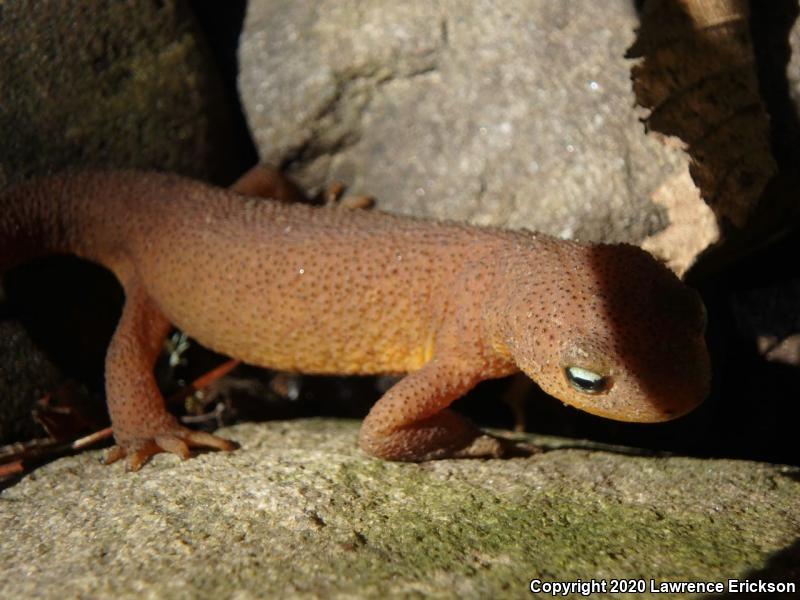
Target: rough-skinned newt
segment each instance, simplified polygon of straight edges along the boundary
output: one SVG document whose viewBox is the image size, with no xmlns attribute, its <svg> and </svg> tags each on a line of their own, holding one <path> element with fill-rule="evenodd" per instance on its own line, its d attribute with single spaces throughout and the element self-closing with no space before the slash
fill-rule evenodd
<svg viewBox="0 0 800 600">
<path fill-rule="evenodd" d="M 150 455 L 164 451 L 188 458 L 190 445 L 230 450 L 234 444 L 217 436 L 189 430 L 168 413 L 153 375 L 153 366 L 171 324 L 180 328 L 205 346 L 251 364 L 286 371 L 320 374 L 406 374 L 376 403 L 362 425 L 358 444 L 369 454 L 386 459 L 414 461 L 448 457 L 501 455 L 508 445 L 484 433 L 447 407 L 479 382 L 523 371 L 550 395 L 587 412 L 623 421 L 654 422 L 676 418 L 699 404 L 709 391 L 710 365 L 704 339 L 705 313 L 699 296 L 652 256 L 632 245 L 589 244 L 560 240 L 538 233 L 424 220 L 372 211 L 327 209 L 253 198 L 175 175 L 135 171 L 93 172 L 64 173 L 17 185 L 0 194 L 0 271 L 45 253 L 72 253 L 110 268 L 124 287 L 126 302 L 106 358 L 106 393 L 116 444 L 108 461 L 126 457 L 130 467 L 137 470 Z"/>
</svg>

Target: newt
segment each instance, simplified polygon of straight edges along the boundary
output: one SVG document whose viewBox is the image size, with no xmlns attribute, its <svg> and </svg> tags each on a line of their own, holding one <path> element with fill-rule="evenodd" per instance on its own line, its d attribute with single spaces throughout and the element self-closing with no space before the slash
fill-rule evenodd
<svg viewBox="0 0 800 600">
<path fill-rule="evenodd" d="M 656 422 L 678 418 L 702 402 L 710 388 L 710 364 L 704 338 L 705 312 L 700 296 L 648 253 L 632 245 L 591 244 L 557 239 L 539 233 L 434 221 L 365 210 L 335 210 L 254 198 L 172 174 L 129 171 L 75 171 L 27 181 L 0 193 L 0 272 L 35 257 L 55 253 L 71 253 L 109 268 L 124 287 L 125 303 L 104 364 L 106 397 L 116 443 L 106 462 L 124 458 L 134 471 L 155 453 L 168 452 L 189 458 L 191 446 L 233 450 L 233 443 L 218 436 L 185 428 L 168 412 L 153 375 L 154 363 L 170 328 L 174 325 L 208 348 L 256 366 L 310 374 L 405 374 L 372 408 L 360 429 L 359 446 L 368 454 L 388 460 L 417 461 L 450 457 L 494 457 L 508 452 L 508 443 L 485 433 L 448 407 L 481 381 L 523 371 L 547 393 L 588 413 L 628 422 Z"/>
</svg>

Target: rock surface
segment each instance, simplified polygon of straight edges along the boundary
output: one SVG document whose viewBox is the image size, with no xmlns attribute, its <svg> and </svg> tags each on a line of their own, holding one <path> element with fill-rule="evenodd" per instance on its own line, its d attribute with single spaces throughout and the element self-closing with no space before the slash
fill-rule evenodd
<svg viewBox="0 0 800 600">
<path fill-rule="evenodd" d="M 314 420 L 240 425 L 226 431 L 243 446 L 232 454 L 207 454 L 182 464 L 174 457 L 161 455 L 136 475 L 100 465 L 98 451 L 62 459 L 41 468 L 0 495 L 0 579 L 3 597 L 83 598 L 300 597 L 529 597 L 529 579 L 558 580 L 628 578 L 707 581 L 740 578 L 798 581 L 800 469 L 740 461 L 632 456 L 621 451 L 567 448 L 557 439 L 538 440 L 554 450 L 525 459 L 397 464 L 367 458 L 355 449 L 356 422 Z"/>
<path fill-rule="evenodd" d="M 19 324 L 15 322 L 0 321 L 0 444 L 13 440 L 28 440 L 41 433 L 31 418 L 31 401 L 42 397 L 57 385 L 60 375 L 57 370 L 31 341 Z"/>
<path fill-rule="evenodd" d="M 650 195 L 678 170 L 684 158 L 645 134 L 636 114 L 625 53 L 638 23 L 632 3 L 555 3 L 547 1 L 469 2 L 300 1 L 289 4 L 265 0 L 250 1 L 240 48 L 242 102 L 263 161 L 289 165 L 305 185 L 318 185 L 335 178 L 351 184 L 352 191 L 377 195 L 380 208 L 405 213 L 540 230 L 558 236 L 595 240 L 636 242 L 665 225 L 664 211 L 651 204 Z"/>
<path fill-rule="evenodd" d="M 224 102 L 222 86 L 199 31 L 184 0 L 143 3 L 87 3 L 80 0 L 52 3 L 21 0 L 0 5 L 0 89 L 4 90 L 0 113 L 0 185 L 39 173 L 75 165 L 157 168 L 216 180 L 235 177 L 237 166 L 230 160 L 237 154 L 229 132 L 230 113 Z"/>
<path fill-rule="evenodd" d="M 794 104 L 796 111 L 800 113 L 800 19 L 796 18 L 789 33 L 788 45 L 791 49 L 789 57 L 789 62 L 786 68 L 786 73 L 790 96 Z M 797 7 L 793 5 L 792 9 L 797 17 Z"/>
</svg>

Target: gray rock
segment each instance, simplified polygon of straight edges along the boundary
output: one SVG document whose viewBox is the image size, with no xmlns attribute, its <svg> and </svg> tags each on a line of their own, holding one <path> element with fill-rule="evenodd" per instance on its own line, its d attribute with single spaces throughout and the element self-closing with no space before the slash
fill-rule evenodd
<svg viewBox="0 0 800 600">
<path fill-rule="evenodd" d="M 68 1 L 52 3 L 18 0 L 0 5 L 0 89 L 3 95 L 0 110 L 0 186 L 35 174 L 75 165 L 96 165 L 156 168 L 217 180 L 236 176 L 228 106 L 224 103 L 222 86 L 214 64 L 206 52 L 202 36 L 184 0 L 145 3 Z"/>
<path fill-rule="evenodd" d="M 416 464 L 388 463 L 365 457 L 355 448 L 356 422 L 313 420 L 235 426 L 225 432 L 244 446 L 232 454 L 208 453 L 181 464 L 175 457 L 160 455 L 136 475 L 100 465 L 98 451 L 62 459 L 41 468 L 0 495 L 0 579 L 3 597 L 63 598 L 330 597 L 527 597 L 530 579 L 558 580 L 627 578 L 715 581 L 746 577 L 798 581 L 796 538 L 800 529 L 800 469 L 742 461 L 632 456 L 620 451 L 562 448 L 520 460 L 453 460 Z M 537 440 L 554 449 L 566 441 Z"/>
<path fill-rule="evenodd" d="M 645 134 L 636 114 L 629 78 L 630 62 L 623 58 L 638 23 L 632 3 L 555 3 L 547 1 L 403 2 L 340 0 L 281 2 L 254 0 L 250 2 L 240 46 L 240 88 L 244 108 L 264 162 L 288 164 L 306 186 L 318 186 L 333 178 L 348 182 L 355 193 L 377 194 L 380 208 L 398 212 L 544 231 L 557 236 L 610 241 L 638 241 L 664 226 L 664 214 L 650 202 L 650 196 L 686 159 Z"/>
<path fill-rule="evenodd" d="M 788 43 L 791 49 L 789 60 L 786 69 L 786 74 L 790 96 L 797 111 L 800 112 L 800 19 L 796 19 L 794 22 L 789 34 Z"/>
<path fill-rule="evenodd" d="M 14 440 L 29 439 L 41 434 L 41 430 L 36 426 L 31 416 L 31 404 L 54 388 L 60 378 L 60 373 L 31 341 L 22 327 L 18 322 L 0 321 L 0 444 Z"/>
</svg>

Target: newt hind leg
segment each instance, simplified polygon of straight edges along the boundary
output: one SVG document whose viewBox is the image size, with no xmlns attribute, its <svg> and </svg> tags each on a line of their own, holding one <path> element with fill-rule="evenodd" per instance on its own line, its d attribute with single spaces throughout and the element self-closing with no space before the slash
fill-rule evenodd
<svg viewBox="0 0 800 600">
<path fill-rule="evenodd" d="M 434 359 L 418 371 L 409 374 L 392 387 L 374 406 L 362 424 L 358 445 L 367 453 L 386 460 L 413 461 L 465 457 L 498 457 L 508 454 L 511 447 L 509 442 L 484 433 L 466 419 L 446 408 L 456 399 L 476 385 L 480 378 L 460 364 Z"/>
<path fill-rule="evenodd" d="M 153 373 L 153 368 L 170 325 L 159 309 L 137 282 L 126 282 L 126 298 L 121 319 L 113 336 L 106 358 L 106 396 L 116 444 L 106 457 L 106 462 L 111 463 L 126 457 L 130 470 L 137 470 L 154 454 L 168 451 L 185 459 L 190 457 L 190 447 L 208 447 L 229 451 L 235 448 L 235 443 L 209 433 L 193 431 L 179 424 L 176 418 L 167 411 L 163 397 L 157 386 Z"/>
</svg>

